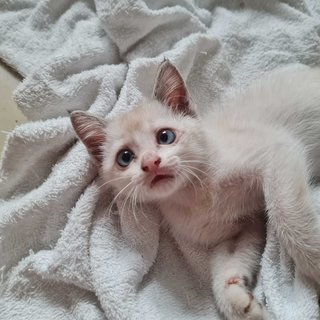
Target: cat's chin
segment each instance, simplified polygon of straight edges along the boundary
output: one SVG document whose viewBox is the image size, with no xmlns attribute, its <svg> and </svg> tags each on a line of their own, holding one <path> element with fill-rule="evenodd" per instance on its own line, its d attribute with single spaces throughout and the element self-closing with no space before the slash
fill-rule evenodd
<svg viewBox="0 0 320 320">
<path fill-rule="evenodd" d="M 155 176 L 151 182 L 151 183 L 146 186 L 145 185 L 144 195 L 144 199 L 147 201 L 155 201 L 164 199 L 169 197 L 175 193 L 183 184 L 183 181 L 180 181 L 176 176 L 167 174 L 169 175 L 161 175 Z"/>
</svg>

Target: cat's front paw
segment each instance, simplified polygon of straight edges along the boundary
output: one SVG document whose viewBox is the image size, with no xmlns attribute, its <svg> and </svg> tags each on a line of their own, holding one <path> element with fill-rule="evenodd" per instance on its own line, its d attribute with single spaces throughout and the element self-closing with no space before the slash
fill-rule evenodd
<svg viewBox="0 0 320 320">
<path fill-rule="evenodd" d="M 266 312 L 264 308 L 256 299 L 251 292 L 247 289 L 245 281 L 239 277 L 232 277 L 227 280 L 225 287 L 225 293 L 224 291 L 225 298 L 224 300 L 225 304 L 221 306 L 222 312 L 224 313 L 228 320 L 267 320 Z"/>
</svg>

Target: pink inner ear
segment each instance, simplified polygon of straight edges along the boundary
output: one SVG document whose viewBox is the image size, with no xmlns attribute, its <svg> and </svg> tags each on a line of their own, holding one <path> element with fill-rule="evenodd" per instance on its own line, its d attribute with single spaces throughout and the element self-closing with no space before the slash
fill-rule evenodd
<svg viewBox="0 0 320 320">
<path fill-rule="evenodd" d="M 101 119 L 87 113 L 79 111 L 80 112 L 73 112 L 71 115 L 71 120 L 74 128 L 77 134 L 95 160 L 100 163 L 103 157 L 103 152 L 102 147 L 106 140 L 106 131 L 105 133 L 106 126 L 105 122 Z"/>
<path fill-rule="evenodd" d="M 101 162 L 103 157 L 103 152 L 102 147 L 105 141 L 105 135 L 102 135 L 97 132 L 95 135 L 93 132 L 93 135 L 89 137 L 88 137 L 83 141 L 85 144 L 88 150 L 94 158 Z"/>
<path fill-rule="evenodd" d="M 166 103 L 168 105 L 174 110 L 180 112 L 189 112 L 189 102 L 186 93 L 185 88 L 181 87 L 179 87 L 174 90 L 174 94 L 168 96 Z"/>
<path fill-rule="evenodd" d="M 189 95 L 182 77 L 176 67 L 171 64 L 167 59 L 160 65 L 158 75 L 155 86 L 154 95 L 158 101 L 178 112 L 189 115 L 194 115 L 194 111 L 191 109 L 190 104 Z"/>
</svg>

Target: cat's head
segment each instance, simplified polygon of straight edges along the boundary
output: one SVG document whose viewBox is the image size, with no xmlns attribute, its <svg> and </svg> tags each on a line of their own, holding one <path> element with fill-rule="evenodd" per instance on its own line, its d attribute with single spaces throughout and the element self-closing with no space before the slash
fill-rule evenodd
<svg viewBox="0 0 320 320">
<path fill-rule="evenodd" d="M 169 61 L 165 61 L 160 66 L 155 86 L 153 99 L 144 101 L 130 111 L 110 120 L 101 119 L 82 111 L 76 111 L 71 114 L 72 123 L 77 134 L 87 148 L 95 162 L 100 166 L 102 178 L 107 185 L 113 186 L 119 193 L 122 189 L 122 195 L 131 195 L 139 201 L 150 201 L 162 199 L 172 195 L 177 191 L 194 182 L 199 173 L 204 154 L 203 137 L 197 116 L 191 102 L 184 82 L 178 71 Z"/>
</svg>

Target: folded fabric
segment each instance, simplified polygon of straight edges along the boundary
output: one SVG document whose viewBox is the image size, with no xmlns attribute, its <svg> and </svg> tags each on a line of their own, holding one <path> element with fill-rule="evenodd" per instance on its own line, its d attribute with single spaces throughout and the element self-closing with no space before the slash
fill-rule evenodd
<svg viewBox="0 0 320 320">
<path fill-rule="evenodd" d="M 0 3 L 0 57 L 26 78 L 15 92 L 15 100 L 30 122 L 20 126 L 8 135 L 0 169 L 0 266 L 1 270 L 0 305 L 0 319 L 140 319 L 222 319 L 216 309 L 212 295 L 208 262 L 212 258 L 209 252 L 199 250 L 172 238 L 169 232 L 161 227 L 159 214 L 148 208 L 137 216 L 137 224 L 129 210 L 120 218 L 115 209 L 108 215 L 108 207 L 112 198 L 112 192 L 101 193 L 97 180 L 97 172 L 82 144 L 77 140 L 70 123 L 68 112 L 75 110 L 87 110 L 101 117 L 112 117 L 131 108 L 143 97 L 151 97 L 157 66 L 166 57 L 178 67 L 186 81 L 193 100 L 201 113 L 215 107 L 215 103 L 233 95 L 235 91 L 247 85 L 267 71 L 293 63 L 315 65 L 320 62 L 320 2 L 316 0 L 279 0 L 197 1 L 179 0 L 165 1 L 121 0 L 117 1 L 89 0 L 5 0 Z M 260 301 L 266 304 L 271 319 L 291 320 L 320 319 L 316 287 L 296 271 L 293 262 L 279 242 L 273 229 L 269 228 L 255 293 Z M 314 201 L 320 206 L 320 190 L 314 189 Z"/>
</svg>

